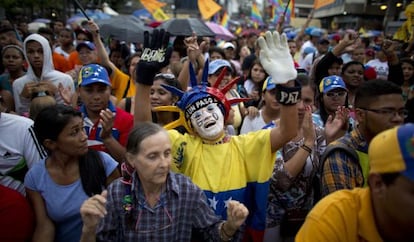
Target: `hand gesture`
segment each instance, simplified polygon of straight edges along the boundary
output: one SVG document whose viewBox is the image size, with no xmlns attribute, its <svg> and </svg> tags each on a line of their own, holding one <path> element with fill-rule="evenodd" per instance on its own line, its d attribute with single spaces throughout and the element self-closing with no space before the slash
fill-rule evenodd
<svg viewBox="0 0 414 242">
<path fill-rule="evenodd" d="M 30 99 L 31 98 L 33 93 L 37 91 L 38 85 L 38 83 L 33 81 L 25 84 L 21 93 L 20 94 L 22 97 Z"/>
<path fill-rule="evenodd" d="M 197 37 L 194 32 L 193 35 L 184 39 L 184 43 L 187 48 L 187 55 L 189 59 L 192 63 L 194 63 L 196 62 L 198 57 L 201 53 L 201 50 L 197 42 Z"/>
<path fill-rule="evenodd" d="M 161 30 L 155 29 L 152 34 L 151 44 L 149 38 L 149 32 L 145 30 L 144 37 L 144 43 L 143 50 L 140 61 L 137 65 L 136 72 L 136 80 L 138 83 L 151 86 L 153 83 L 153 79 L 156 74 L 161 69 L 169 64 L 169 60 L 172 52 L 172 47 L 168 47 L 170 34 L 162 29 Z"/>
<path fill-rule="evenodd" d="M 100 28 L 99 27 L 93 20 L 89 20 L 88 22 L 88 26 L 89 30 L 93 35 L 97 36 L 99 33 Z"/>
<path fill-rule="evenodd" d="M 72 94 L 71 87 L 64 87 L 62 83 L 59 83 L 58 86 L 58 91 L 60 95 L 64 101 L 64 103 L 70 105 L 72 102 Z"/>
<path fill-rule="evenodd" d="M 104 140 L 111 137 L 112 135 L 112 130 L 114 123 L 114 116 L 112 112 L 112 111 L 107 108 L 108 109 L 102 110 L 101 109 L 100 116 L 100 121 L 99 121 L 102 127 L 102 129 L 100 135 L 101 139 Z"/>
<path fill-rule="evenodd" d="M 252 119 L 258 116 L 259 116 L 259 109 L 257 107 L 253 106 L 249 106 L 247 109 L 246 113 L 250 119 Z"/>
<path fill-rule="evenodd" d="M 83 224 L 83 226 L 91 231 L 95 231 L 97 226 L 102 218 L 107 214 L 107 212 L 105 206 L 107 201 L 106 199 L 107 195 L 107 191 L 105 190 L 99 195 L 95 195 L 86 200 L 82 205 L 80 209 L 80 213 L 82 218 Z"/>
<path fill-rule="evenodd" d="M 331 115 L 330 114 L 328 118 L 325 125 L 325 132 L 326 140 L 328 141 L 332 141 L 344 135 L 348 129 L 349 125 L 349 109 L 343 106 L 339 106 L 335 112 L 335 116 Z"/>
<path fill-rule="evenodd" d="M 237 201 L 233 200 L 232 200 L 228 202 L 227 207 L 227 219 L 226 223 L 228 224 L 228 228 L 233 233 L 243 224 L 247 217 L 249 213 L 247 208 L 241 203 Z"/>
<path fill-rule="evenodd" d="M 297 72 L 294 66 L 294 63 L 288 47 L 286 34 L 279 35 L 279 33 L 275 31 L 273 34 L 269 31 L 267 31 L 265 37 L 259 37 L 258 42 L 260 49 L 260 61 L 265 71 L 271 75 L 275 83 L 282 84 L 287 83 L 288 81 L 296 79 L 297 75 Z"/>
<path fill-rule="evenodd" d="M 305 107 L 305 112 L 302 125 L 302 130 L 305 144 L 314 146 L 313 145 L 314 143 L 316 138 L 316 134 L 312 118 L 312 113 L 310 105 Z"/>
<path fill-rule="evenodd" d="M 39 90 L 43 91 L 47 91 L 51 96 L 53 96 L 57 93 L 58 89 L 54 84 L 50 81 L 43 80 L 38 83 L 38 86 Z"/>
<path fill-rule="evenodd" d="M 393 55 L 396 48 L 396 42 L 393 41 L 388 39 L 383 40 L 382 49 L 386 56 L 390 56 Z"/>
</svg>

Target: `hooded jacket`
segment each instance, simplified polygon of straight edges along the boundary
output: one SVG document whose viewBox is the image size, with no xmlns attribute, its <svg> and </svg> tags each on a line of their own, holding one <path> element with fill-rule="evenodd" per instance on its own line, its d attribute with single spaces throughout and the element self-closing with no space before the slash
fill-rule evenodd
<svg viewBox="0 0 414 242">
<path fill-rule="evenodd" d="M 26 60 L 28 63 L 28 68 L 27 73 L 23 76 L 17 79 L 13 83 L 13 92 L 15 104 L 16 112 L 21 115 L 26 114 L 29 110 L 31 99 L 23 97 L 20 95 L 26 83 L 33 82 L 45 81 L 49 81 L 53 83 L 57 88 L 60 82 L 66 88 L 70 88 L 72 95 L 75 91 L 75 87 L 71 77 L 68 75 L 61 72 L 55 70 L 53 65 L 52 52 L 48 40 L 42 36 L 38 34 L 30 34 L 25 40 L 23 44 L 24 46 L 24 53 Z M 27 43 L 30 41 L 35 41 L 41 44 L 43 51 L 43 66 L 41 76 L 36 76 L 27 56 Z M 58 104 L 63 104 L 64 102 L 59 92 L 55 92 L 55 98 Z"/>
</svg>

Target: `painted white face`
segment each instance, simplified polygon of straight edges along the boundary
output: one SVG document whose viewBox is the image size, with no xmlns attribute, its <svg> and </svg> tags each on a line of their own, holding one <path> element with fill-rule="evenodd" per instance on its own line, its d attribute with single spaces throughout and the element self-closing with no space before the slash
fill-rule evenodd
<svg viewBox="0 0 414 242">
<path fill-rule="evenodd" d="M 191 123 L 195 132 L 202 138 L 210 141 L 214 141 L 221 137 L 224 132 L 224 117 L 217 103 L 212 103 L 199 109 L 193 113 L 190 117 Z"/>
</svg>

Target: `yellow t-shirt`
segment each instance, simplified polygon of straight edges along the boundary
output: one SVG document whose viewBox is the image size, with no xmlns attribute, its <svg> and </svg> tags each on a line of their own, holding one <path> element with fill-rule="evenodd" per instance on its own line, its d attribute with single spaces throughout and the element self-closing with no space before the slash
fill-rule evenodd
<svg viewBox="0 0 414 242">
<path fill-rule="evenodd" d="M 192 182 L 199 186 L 205 193 L 210 207 L 219 215 L 226 220 L 226 212 L 228 200 L 236 200 L 246 205 L 249 210 L 249 220 L 246 225 L 250 229 L 263 232 L 265 228 L 265 220 L 267 199 L 269 187 L 269 179 L 272 173 L 275 160 L 275 153 L 271 153 L 270 129 L 268 129 L 237 136 L 232 136 L 229 142 L 221 144 L 204 144 L 201 138 L 187 134 L 181 134 L 175 130 L 168 131 L 172 144 L 172 149 L 173 161 L 172 170 L 183 174 L 191 178 Z"/>
<path fill-rule="evenodd" d="M 352 190 L 342 190 L 332 193 L 321 200 L 310 212 L 307 217 L 305 222 L 296 236 L 295 242 L 301 242 L 305 241 L 314 242 L 361 242 L 365 241 L 372 242 L 379 242 L 383 241 L 378 232 L 375 223 L 371 201 L 370 188 L 356 188 Z"/>
<path fill-rule="evenodd" d="M 116 70 L 112 73 L 111 77 L 112 93 L 117 99 L 117 101 L 119 101 L 125 97 L 131 97 L 135 95 L 135 87 L 136 89 L 135 83 L 129 76 L 117 68 L 114 69 Z"/>
</svg>

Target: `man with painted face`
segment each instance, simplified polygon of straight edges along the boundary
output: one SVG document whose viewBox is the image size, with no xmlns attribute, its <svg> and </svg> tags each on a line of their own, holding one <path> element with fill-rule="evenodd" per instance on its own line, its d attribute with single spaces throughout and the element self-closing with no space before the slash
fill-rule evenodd
<svg viewBox="0 0 414 242">
<path fill-rule="evenodd" d="M 228 117 L 231 105 L 245 99 L 226 99 L 225 94 L 237 80 L 232 81 L 223 87 L 219 87 L 225 73 L 223 72 L 212 87 L 207 87 L 208 71 L 208 62 L 205 66 L 200 86 L 193 69 L 190 65 L 190 79 L 191 89 L 186 93 L 169 86 L 163 86 L 180 97 L 175 107 L 164 107 L 158 109 L 180 112 L 180 118 L 166 128 L 170 128 L 181 124 L 190 132 L 183 135 L 173 130 L 169 130 L 169 135 L 172 142 L 173 170 L 180 172 L 190 177 L 192 181 L 204 190 L 211 208 L 225 220 L 226 216 L 226 208 L 229 201 L 236 200 L 246 205 L 249 210 L 249 214 L 244 231 L 236 232 L 233 241 L 262 241 L 265 224 L 266 205 L 268 190 L 268 181 L 272 173 L 275 157 L 275 152 L 296 135 L 298 119 L 296 104 L 300 97 L 300 88 L 294 86 L 294 81 L 297 75 L 287 44 L 286 36 L 267 32 L 265 38 L 259 38 L 260 54 L 260 59 L 265 70 L 273 76 L 279 77 L 277 81 L 278 85 L 276 98 L 281 105 L 281 112 L 280 125 L 272 129 L 259 131 L 239 136 L 231 136 L 225 133 L 224 122 Z M 167 64 L 171 50 L 167 48 L 169 35 L 163 31 L 155 30 L 152 35 L 152 44 L 149 44 L 149 33 L 145 34 L 143 57 L 137 66 L 137 81 L 135 115 L 135 123 L 151 121 L 150 92 L 151 81 L 158 70 Z M 228 233 L 233 232 L 232 228 L 224 228 Z"/>
</svg>

